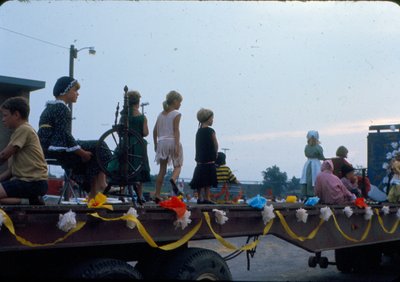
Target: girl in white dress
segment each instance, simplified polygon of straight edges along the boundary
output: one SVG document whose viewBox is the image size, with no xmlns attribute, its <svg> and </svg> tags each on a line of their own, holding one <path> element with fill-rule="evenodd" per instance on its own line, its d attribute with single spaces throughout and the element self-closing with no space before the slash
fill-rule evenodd
<svg viewBox="0 0 400 282">
<path fill-rule="evenodd" d="M 180 142 L 180 133 L 179 126 L 181 117 L 181 113 L 178 111 L 183 100 L 182 95 L 175 91 L 171 91 L 166 95 L 166 99 L 163 103 L 164 110 L 159 114 L 153 131 L 154 149 L 156 153 L 155 161 L 161 166 L 156 180 L 155 201 L 157 203 L 161 201 L 161 189 L 168 165 L 173 165 L 173 170 L 170 182 L 176 195 L 182 194 L 176 186 L 176 181 L 179 177 L 183 161 L 183 153 L 182 146 Z"/>
</svg>

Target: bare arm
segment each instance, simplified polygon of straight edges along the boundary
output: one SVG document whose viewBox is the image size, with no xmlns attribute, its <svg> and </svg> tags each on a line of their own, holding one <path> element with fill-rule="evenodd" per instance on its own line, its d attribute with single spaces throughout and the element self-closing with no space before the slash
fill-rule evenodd
<svg viewBox="0 0 400 282">
<path fill-rule="evenodd" d="M 154 149 L 156 152 L 157 148 L 157 134 L 158 136 L 157 127 L 157 121 L 156 124 L 154 126 L 153 131 L 153 135 Z"/>
<path fill-rule="evenodd" d="M 12 145 L 8 145 L 7 147 L 0 152 L 0 163 L 4 163 L 6 161 L 13 155 L 18 151 L 19 147 L 17 146 Z"/>
<path fill-rule="evenodd" d="M 149 132 L 148 126 L 148 122 L 146 117 L 144 117 L 143 130 L 143 137 L 144 137 L 148 136 Z"/>
<path fill-rule="evenodd" d="M 179 155 L 180 145 L 179 147 L 180 141 L 180 133 L 179 126 L 181 117 L 181 113 L 174 118 L 173 125 L 174 134 L 175 144 L 175 156 L 177 156 Z"/>
<path fill-rule="evenodd" d="M 216 154 L 217 157 L 218 154 L 218 142 L 216 137 L 216 133 L 214 132 L 212 135 L 212 139 L 213 141 Z"/>
<path fill-rule="evenodd" d="M 7 179 L 11 178 L 12 174 L 11 175 L 11 170 L 9 167 L 7 170 L 0 174 L 0 182 L 3 181 L 7 180 Z"/>
</svg>

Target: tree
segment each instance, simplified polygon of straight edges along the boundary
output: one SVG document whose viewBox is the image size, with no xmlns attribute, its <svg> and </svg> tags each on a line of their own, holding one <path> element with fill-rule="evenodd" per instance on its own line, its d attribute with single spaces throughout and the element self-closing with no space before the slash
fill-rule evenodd
<svg viewBox="0 0 400 282">
<path fill-rule="evenodd" d="M 291 180 L 288 183 L 287 189 L 288 191 L 292 191 L 299 190 L 300 188 L 300 179 L 295 177 L 294 175 Z"/>
<path fill-rule="evenodd" d="M 279 166 L 278 168 L 275 164 L 274 166 L 268 168 L 264 171 L 262 171 L 263 179 L 263 186 L 268 189 L 272 189 L 273 196 L 277 196 L 281 195 L 283 190 L 287 187 L 287 180 L 288 178 L 286 172 L 281 172 Z"/>
</svg>

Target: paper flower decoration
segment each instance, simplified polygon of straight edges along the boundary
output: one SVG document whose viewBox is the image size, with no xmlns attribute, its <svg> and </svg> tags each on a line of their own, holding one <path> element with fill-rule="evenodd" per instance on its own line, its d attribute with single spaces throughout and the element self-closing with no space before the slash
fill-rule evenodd
<svg viewBox="0 0 400 282">
<path fill-rule="evenodd" d="M 262 214 L 264 225 L 265 225 L 272 219 L 276 217 L 276 216 L 273 211 L 274 211 L 274 207 L 271 205 L 265 205 L 263 211 L 261 212 Z"/>
<path fill-rule="evenodd" d="M 251 198 L 247 201 L 248 205 L 254 208 L 261 209 L 259 210 L 263 209 L 267 201 L 266 198 L 263 197 L 258 194 L 258 195 L 252 198 Z"/>
<path fill-rule="evenodd" d="M 387 206 L 383 206 L 382 209 L 381 209 L 384 215 L 388 215 L 390 212 L 390 208 Z"/>
<path fill-rule="evenodd" d="M 286 203 L 296 203 L 297 201 L 297 197 L 292 195 L 290 195 L 286 197 Z"/>
<path fill-rule="evenodd" d="M 394 132 L 396 129 L 395 125 L 391 125 L 390 128 L 390 130 Z"/>
<path fill-rule="evenodd" d="M 397 149 L 398 147 L 398 143 L 396 142 L 392 142 L 391 145 L 393 149 Z"/>
<path fill-rule="evenodd" d="M 176 212 L 177 216 L 178 219 L 183 217 L 187 209 L 186 208 L 186 204 L 182 201 L 176 196 L 172 196 L 169 200 L 166 200 L 159 203 L 160 206 L 165 208 L 170 209 Z"/>
<path fill-rule="evenodd" d="M 389 168 L 389 165 L 386 161 L 384 164 L 383 162 L 382 168 L 386 170 L 387 169 Z"/>
<path fill-rule="evenodd" d="M 310 197 L 306 200 L 305 205 L 308 206 L 313 206 L 317 204 L 319 202 L 320 198 L 316 196 L 314 197 Z"/>
<path fill-rule="evenodd" d="M 108 205 L 104 204 L 107 202 L 107 197 L 103 194 L 99 192 L 99 193 L 96 194 L 95 198 L 90 199 L 90 200 L 87 205 L 90 208 L 105 208 L 110 210 L 114 210 L 113 209 L 112 205 Z"/>
<path fill-rule="evenodd" d="M 386 155 L 386 159 L 389 160 L 393 158 L 391 157 L 393 157 L 391 152 L 388 152 Z"/>
<path fill-rule="evenodd" d="M 123 214 L 126 215 L 131 215 L 136 218 L 138 217 L 138 214 L 135 208 L 131 207 L 130 207 L 128 211 L 126 211 L 128 212 Z M 126 223 L 127 227 L 131 229 L 134 229 L 136 227 L 136 223 L 135 222 L 131 220 L 127 220 Z"/>
<path fill-rule="evenodd" d="M 356 206 L 360 208 L 366 208 L 369 206 L 365 203 L 365 199 L 362 197 L 358 198 L 357 198 L 354 203 L 355 203 Z"/>
<path fill-rule="evenodd" d="M 396 213 L 396 216 L 399 221 L 400 219 L 400 208 L 399 208 Z"/>
<path fill-rule="evenodd" d="M 66 213 L 62 215 L 61 213 L 59 216 L 59 220 L 57 224 L 57 227 L 61 230 L 65 232 L 67 232 L 76 227 L 77 222 L 76 221 L 76 213 L 71 210 Z"/>
<path fill-rule="evenodd" d="M 192 221 L 190 218 L 191 214 L 191 212 L 186 210 L 183 216 L 182 217 L 177 219 L 174 223 L 175 228 L 179 228 L 179 226 L 182 230 L 186 228 Z"/>
<path fill-rule="evenodd" d="M 320 209 L 320 218 L 324 220 L 324 221 L 328 221 L 329 219 L 332 215 L 332 211 L 329 207 L 325 207 Z"/>
<path fill-rule="evenodd" d="M 221 210 L 215 209 L 211 210 L 215 213 L 215 219 L 218 224 L 223 225 L 227 220 L 228 222 L 228 217 L 226 216 L 226 212 Z"/>
<path fill-rule="evenodd" d="M 343 213 L 349 218 L 352 216 L 353 212 L 352 208 L 348 206 L 347 206 L 343 209 Z"/>
<path fill-rule="evenodd" d="M 366 207 L 365 210 L 364 219 L 366 220 L 370 220 L 372 218 L 373 214 L 373 212 L 371 207 Z"/>
<path fill-rule="evenodd" d="M 308 215 L 307 210 L 303 209 L 304 208 L 300 208 L 296 210 L 296 214 L 297 220 L 298 222 L 302 221 L 304 223 L 308 222 L 307 221 Z"/>
</svg>

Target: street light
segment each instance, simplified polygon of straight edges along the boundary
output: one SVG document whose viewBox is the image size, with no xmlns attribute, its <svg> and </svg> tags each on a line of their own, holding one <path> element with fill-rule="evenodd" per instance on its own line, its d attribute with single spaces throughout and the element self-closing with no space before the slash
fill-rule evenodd
<svg viewBox="0 0 400 282">
<path fill-rule="evenodd" d="M 144 109 L 144 107 L 149 105 L 149 102 L 144 102 L 143 104 L 142 102 L 140 106 L 142 107 L 142 114 L 145 114 Z"/>
<path fill-rule="evenodd" d="M 88 51 L 90 55 L 95 55 L 96 51 L 95 51 L 94 47 L 86 47 L 79 49 L 75 48 L 74 44 L 70 46 L 69 66 L 69 75 L 70 77 L 74 77 L 74 59 L 76 59 L 79 51 L 87 49 L 90 51 Z M 68 107 L 69 107 L 71 111 L 71 116 L 72 114 L 72 103 L 68 103 Z"/>
<path fill-rule="evenodd" d="M 222 152 L 223 150 L 225 155 L 226 155 L 226 151 L 231 150 L 228 148 L 221 148 Z"/>
</svg>

